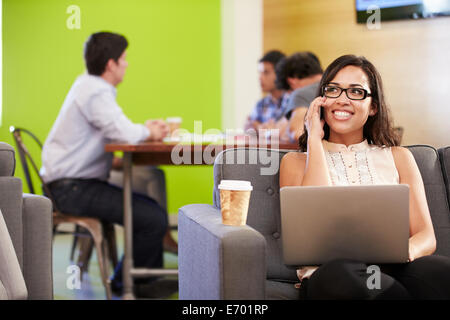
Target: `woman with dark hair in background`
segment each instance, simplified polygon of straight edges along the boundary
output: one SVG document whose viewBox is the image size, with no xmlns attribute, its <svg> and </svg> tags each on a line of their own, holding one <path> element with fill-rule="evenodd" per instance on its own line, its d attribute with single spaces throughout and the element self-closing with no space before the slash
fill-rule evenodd
<svg viewBox="0 0 450 320">
<path fill-rule="evenodd" d="M 306 153 L 292 152 L 285 155 L 280 166 L 280 186 L 320 186 L 384 184 L 408 184 L 410 189 L 410 217 L 409 262 L 404 264 L 381 265 L 381 289 L 372 290 L 367 287 L 368 272 L 366 262 L 340 259 L 331 261 L 319 267 L 305 267 L 297 271 L 301 284 L 301 294 L 308 299 L 421 299 L 450 298 L 450 258 L 432 255 L 436 248 L 436 241 L 421 176 L 413 156 L 409 150 L 399 146 L 399 139 L 393 129 L 388 108 L 384 99 L 381 77 L 375 67 L 365 58 L 352 55 L 346 55 L 338 58 L 326 69 L 320 82 L 318 96 L 310 105 L 305 118 L 305 130 L 299 141 L 300 149 Z"/>
</svg>

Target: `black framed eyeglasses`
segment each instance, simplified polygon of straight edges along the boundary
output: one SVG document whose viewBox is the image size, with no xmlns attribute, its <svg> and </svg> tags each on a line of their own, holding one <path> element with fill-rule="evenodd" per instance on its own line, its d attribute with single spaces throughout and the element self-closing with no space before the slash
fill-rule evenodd
<svg viewBox="0 0 450 320">
<path fill-rule="evenodd" d="M 337 98 L 341 95 L 344 90 L 345 92 L 347 97 L 352 100 L 363 100 L 367 97 L 372 95 L 368 91 L 362 88 L 356 87 L 346 88 L 346 89 L 335 86 L 329 85 L 328 86 L 324 86 L 322 91 L 324 96 L 328 98 Z"/>
</svg>

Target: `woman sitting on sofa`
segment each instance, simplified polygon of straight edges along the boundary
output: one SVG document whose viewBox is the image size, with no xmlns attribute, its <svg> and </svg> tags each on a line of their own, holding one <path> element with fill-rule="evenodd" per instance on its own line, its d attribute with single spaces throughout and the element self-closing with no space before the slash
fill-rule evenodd
<svg viewBox="0 0 450 320">
<path fill-rule="evenodd" d="M 346 55 L 340 57 L 330 64 L 324 73 L 320 83 L 318 96 L 311 104 L 305 117 L 305 132 L 299 139 L 300 150 L 307 153 L 292 152 L 285 155 L 282 160 L 280 170 L 280 186 L 323 186 L 365 184 L 408 184 L 410 189 L 410 221 L 409 262 L 404 264 L 381 265 L 381 290 L 368 289 L 367 282 L 369 276 L 365 262 L 340 259 L 331 261 L 319 267 L 305 267 L 297 271 L 301 284 L 301 294 L 308 299 L 450 299 L 450 258 L 432 255 L 436 248 L 436 241 L 421 176 L 414 158 L 408 149 L 399 146 L 399 140 L 393 129 L 388 108 L 384 99 L 381 77 L 375 67 L 365 58 L 352 55 Z M 355 161 L 357 155 L 361 161 Z"/>
</svg>

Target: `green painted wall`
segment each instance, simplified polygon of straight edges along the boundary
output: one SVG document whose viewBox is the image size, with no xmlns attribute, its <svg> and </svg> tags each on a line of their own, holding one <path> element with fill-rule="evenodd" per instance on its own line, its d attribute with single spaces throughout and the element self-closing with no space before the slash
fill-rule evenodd
<svg viewBox="0 0 450 320">
<path fill-rule="evenodd" d="M 184 128 L 192 132 L 195 120 L 203 120 L 203 129 L 221 128 L 220 19 L 220 0 L 65 0 L 3 0 L 3 105 L 2 124 L 0 128 L 0 140 L 14 145 L 9 129 L 11 125 L 31 129 L 42 141 L 47 136 L 67 93 L 75 78 L 84 71 L 83 44 L 91 33 L 99 31 L 111 31 L 125 34 L 130 44 L 127 53 L 128 67 L 124 82 L 118 86 L 118 102 L 132 121 L 141 122 L 149 118 L 164 118 L 170 116 L 182 116 Z M 168 166 L 162 168 L 166 171 L 168 190 L 169 212 L 176 213 L 181 206 L 192 203 L 212 203 L 213 174 L 212 167 L 182 167 Z M 66 24 L 71 14 L 66 12 L 68 7 L 73 4 L 79 6 L 81 19 L 80 29 L 69 29 Z M 15 176 L 23 177 L 22 168 L 18 163 Z M 32 153 L 40 160 L 38 149 L 32 149 Z"/>
</svg>

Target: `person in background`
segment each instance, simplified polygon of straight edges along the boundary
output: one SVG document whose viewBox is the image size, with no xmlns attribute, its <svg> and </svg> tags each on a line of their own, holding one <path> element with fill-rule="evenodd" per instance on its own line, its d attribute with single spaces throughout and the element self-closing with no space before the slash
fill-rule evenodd
<svg viewBox="0 0 450 320">
<path fill-rule="evenodd" d="M 167 198 L 165 173 L 161 168 L 154 166 L 138 165 L 132 167 L 132 188 L 133 192 L 145 195 L 155 200 L 161 208 L 167 211 Z M 111 171 L 108 180 L 109 183 L 123 188 L 123 161 L 121 157 L 114 157 Z M 169 252 L 174 254 L 178 254 L 178 243 L 172 238 L 170 227 L 169 227 L 163 239 L 163 248 L 165 252 Z"/>
<path fill-rule="evenodd" d="M 287 91 L 284 99 L 282 108 L 284 111 L 284 116 L 289 122 L 286 132 L 287 138 L 292 141 L 297 141 L 299 136 L 303 133 L 303 123 L 306 112 L 310 103 L 315 97 L 316 91 L 323 72 L 319 60 L 316 55 L 310 52 L 297 52 L 281 61 L 276 68 L 277 80 L 277 86 Z"/>
<path fill-rule="evenodd" d="M 116 101 L 116 88 L 123 80 L 128 64 L 126 59 L 128 42 L 124 36 L 107 32 L 99 32 L 91 35 L 85 44 L 84 53 L 87 72 L 76 79 L 67 95 L 55 122 L 43 146 L 41 174 L 51 193 L 59 210 L 72 215 L 92 217 L 112 223 L 123 224 L 123 194 L 122 189 L 107 182 L 113 159 L 113 155 L 104 151 L 105 144 L 112 141 L 121 141 L 132 143 L 143 141 L 160 141 L 168 134 L 168 126 L 163 120 L 147 120 L 144 125 L 131 122 Z M 153 199 L 144 195 L 134 193 L 132 197 L 133 207 L 133 259 L 136 267 L 163 268 L 163 240 L 168 228 L 167 212 Z M 136 297 L 161 298 L 176 292 L 177 283 L 168 279 L 143 278 L 135 281 L 135 293 Z M 114 293 L 120 294 L 122 290 L 122 258 L 112 279 L 111 286 Z"/>
<path fill-rule="evenodd" d="M 275 71 L 275 67 L 279 61 L 285 57 L 283 53 L 277 50 L 268 51 L 260 60 L 258 64 L 259 80 L 262 91 L 267 94 L 266 96 L 257 102 L 252 112 L 247 119 L 244 130 L 254 129 L 257 133 L 259 129 L 279 129 L 287 124 L 283 116 L 284 112 L 281 107 L 282 99 L 283 101 L 284 90 L 277 88 L 275 84 L 276 76 Z"/>
<path fill-rule="evenodd" d="M 394 132 L 389 110 L 384 98 L 381 76 L 373 65 L 365 58 L 352 55 L 346 55 L 338 58 L 328 66 L 318 87 L 316 97 L 309 106 L 305 120 L 305 131 L 299 139 L 300 152 L 290 152 L 283 157 L 280 168 L 280 187 L 289 186 L 317 186 L 395 184 L 407 184 L 409 188 L 409 261 L 405 263 L 380 265 L 380 288 L 373 290 L 366 285 L 369 275 L 366 271 L 369 261 L 357 261 L 345 259 L 336 259 L 319 266 L 304 267 L 298 270 L 297 274 L 301 282 L 300 291 L 301 296 L 307 299 L 450 299 L 450 258 L 433 254 L 436 249 L 436 239 L 425 193 L 423 181 L 414 157 L 408 149 L 399 146 L 399 136 Z"/>
</svg>

